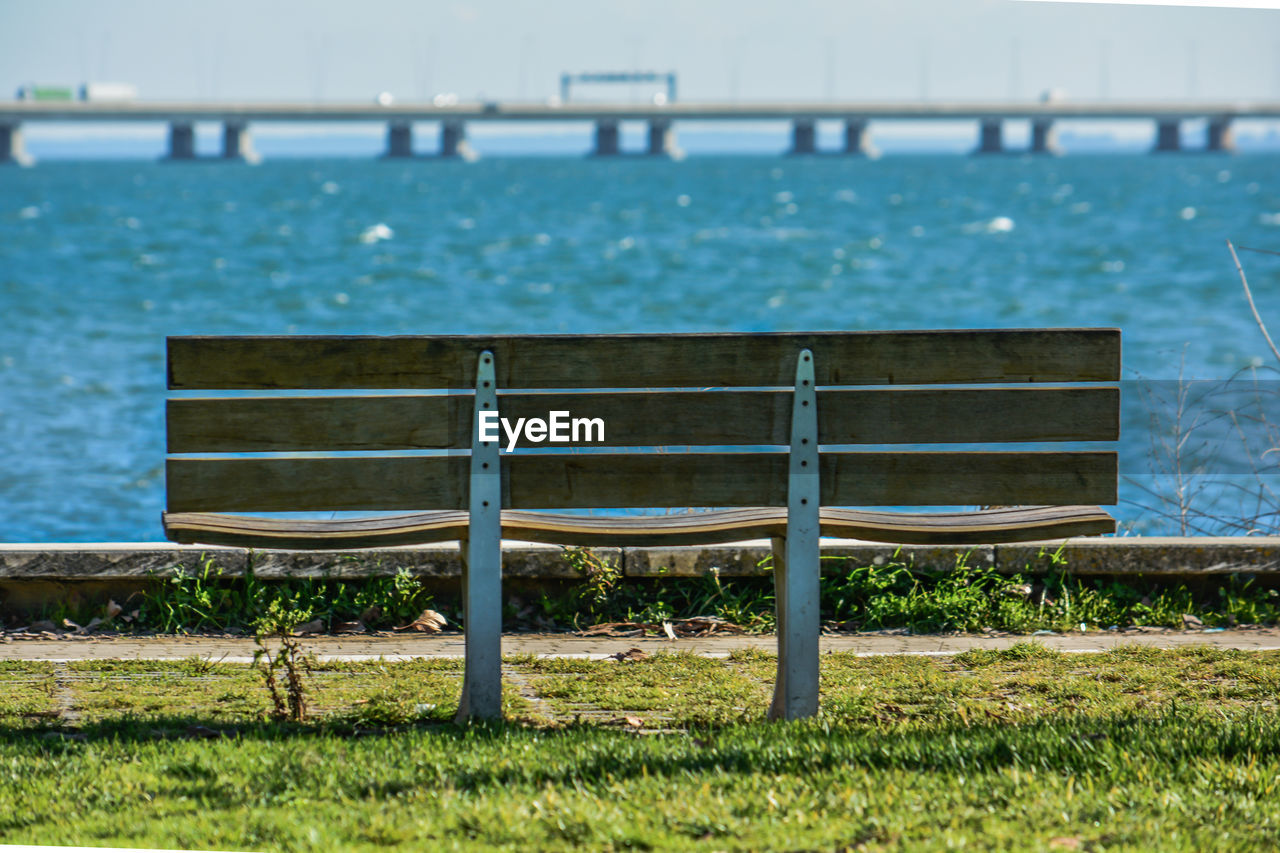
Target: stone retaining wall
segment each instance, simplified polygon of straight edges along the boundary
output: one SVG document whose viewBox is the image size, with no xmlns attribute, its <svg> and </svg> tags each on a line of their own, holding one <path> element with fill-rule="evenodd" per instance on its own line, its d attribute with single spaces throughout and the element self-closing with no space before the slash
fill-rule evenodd
<svg viewBox="0 0 1280 853">
<path fill-rule="evenodd" d="M 179 565 L 193 571 L 209 560 L 227 576 L 241 576 L 251 567 L 259 578 L 322 577 L 353 578 L 389 575 L 403 567 L 424 578 L 453 578 L 461 575 L 461 559 L 456 543 L 359 551 L 279 551 L 148 543 L 0 544 L 0 582 L 118 581 L 168 577 Z M 1223 538 L 1114 537 L 990 546 L 889 546 L 846 540 L 823 540 L 824 565 L 843 566 L 846 559 L 862 566 L 896 561 L 920 567 L 949 568 L 963 557 L 972 565 L 994 566 L 997 571 L 1043 573 L 1059 567 L 1078 575 L 1157 575 L 1280 574 L 1280 537 Z M 767 541 L 755 541 L 730 545 L 659 548 L 595 548 L 591 553 L 620 567 L 625 578 L 700 577 L 714 570 L 723 576 L 764 575 L 770 570 L 761 564 L 770 554 Z M 504 542 L 503 571 L 507 578 L 569 580 L 581 575 L 559 546 Z"/>
</svg>

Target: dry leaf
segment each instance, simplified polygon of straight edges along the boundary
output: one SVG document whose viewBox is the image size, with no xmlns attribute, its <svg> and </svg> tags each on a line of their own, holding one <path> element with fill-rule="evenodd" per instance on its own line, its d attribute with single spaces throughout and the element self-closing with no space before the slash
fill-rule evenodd
<svg viewBox="0 0 1280 853">
<path fill-rule="evenodd" d="M 697 637 L 714 635 L 720 633 L 743 634 L 747 631 L 740 626 L 715 616 L 701 616 L 688 619 L 673 621 L 672 628 L 677 635 L 683 637 Z"/>
<path fill-rule="evenodd" d="M 624 718 L 627 725 L 638 730 L 642 728 L 644 723 L 643 719 L 635 716 L 627 716 Z"/>
<path fill-rule="evenodd" d="M 104 621 L 101 618 L 95 617 L 87 625 L 82 626 L 68 618 L 63 619 L 63 626 L 72 630 L 75 634 L 80 635 L 91 632 Z"/>
<path fill-rule="evenodd" d="M 367 630 L 365 624 L 361 621 L 348 621 L 336 623 L 333 628 L 333 633 L 363 633 Z"/>
<path fill-rule="evenodd" d="M 312 634 L 324 632 L 324 624 L 322 619 L 316 619 L 309 622 L 296 626 L 293 633 L 299 635 L 306 634 Z"/>
<path fill-rule="evenodd" d="M 1073 850 L 1081 849 L 1082 844 L 1081 840 L 1077 837 L 1056 837 L 1049 840 L 1049 847 L 1058 849 Z"/>
<path fill-rule="evenodd" d="M 619 661 L 638 661 L 647 659 L 649 654 L 638 648 L 634 647 L 625 652 L 620 652 L 610 656 Z"/>
<path fill-rule="evenodd" d="M 670 639 L 675 640 L 677 637 L 673 629 L 672 623 L 669 621 L 664 621 L 662 624 L 662 628 L 665 635 Z"/>
<path fill-rule="evenodd" d="M 122 606 L 113 600 L 109 600 L 105 608 L 105 615 L 108 620 L 112 619 L 121 614 L 123 610 Z"/>
<path fill-rule="evenodd" d="M 426 633 L 439 633 L 448 625 L 447 620 L 442 614 L 430 609 L 423 611 L 416 620 L 395 630 L 413 630 Z"/>
</svg>

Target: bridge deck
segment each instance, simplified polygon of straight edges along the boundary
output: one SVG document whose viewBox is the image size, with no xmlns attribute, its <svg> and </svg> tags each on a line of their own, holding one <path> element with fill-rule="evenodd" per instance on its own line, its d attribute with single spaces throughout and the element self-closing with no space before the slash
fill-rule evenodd
<svg viewBox="0 0 1280 853">
<path fill-rule="evenodd" d="M 558 105 L 526 102 L 490 102 L 436 106 L 430 103 L 407 103 L 382 106 L 374 103 L 196 102 L 9 102 L 0 102 L 0 123 L 21 123 L 39 121 L 327 121 L 501 121 L 700 120 L 891 119 L 1217 119 L 1280 118 L 1280 101 L 1260 102 L 1207 101 L 1079 102 L 1029 103 L 1007 102 L 893 102 L 881 101 L 841 102 L 685 102 L 662 105 L 623 103 L 573 104 Z"/>
</svg>

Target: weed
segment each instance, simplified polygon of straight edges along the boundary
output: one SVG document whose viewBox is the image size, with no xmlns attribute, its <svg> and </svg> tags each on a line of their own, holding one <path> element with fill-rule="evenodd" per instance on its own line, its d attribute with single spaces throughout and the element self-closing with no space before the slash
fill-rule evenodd
<svg viewBox="0 0 1280 853">
<path fill-rule="evenodd" d="M 326 578 L 301 578 L 267 582 L 256 576 L 251 562 L 243 576 L 228 575 L 211 557 L 203 556 L 194 567 L 183 564 L 144 597 L 135 626 L 166 633 L 253 627 L 276 602 L 287 611 L 306 614 L 299 622 L 320 618 L 329 626 L 336 621 L 361 620 L 369 629 L 409 622 L 433 603 L 421 581 L 406 568 L 401 567 L 394 574 L 349 581 Z"/>
<path fill-rule="evenodd" d="M 915 632 L 997 630 L 1021 633 L 1135 626 L 1183 627 L 1183 615 L 1194 615 L 1209 627 L 1280 622 L 1280 592 L 1247 575 L 1229 575 L 1192 586 L 1155 577 L 1094 578 L 1074 576 L 1062 550 L 1042 549 L 1023 572 L 1005 575 L 961 555 L 954 566 L 913 565 L 900 552 L 881 564 L 861 565 L 839 556 L 823 557 L 820 587 L 822 618 L 846 629 L 874 630 L 904 628 Z M 211 559 L 203 558 L 192 566 L 182 566 L 145 598 L 133 627 L 169 633 L 240 628 L 251 630 L 273 606 L 298 615 L 299 623 L 318 619 L 325 625 L 359 619 L 370 629 L 405 624 L 429 607 L 446 610 L 406 568 L 392 575 L 345 580 L 307 578 L 265 582 L 250 571 L 242 577 L 229 576 Z M 559 591 L 545 588 L 532 607 L 508 606 L 507 621 L 530 620 L 541 628 L 580 628 L 603 622 L 649 623 L 711 615 L 754 631 L 771 631 L 775 623 L 774 583 L 769 574 L 728 578 L 713 569 L 700 577 L 625 578 L 617 562 L 584 548 L 565 549 L 565 559 L 576 568 L 580 580 Z"/>
<path fill-rule="evenodd" d="M 588 625 L 602 620 L 607 611 L 609 603 L 623 578 L 620 563 L 602 558 L 589 548 L 564 548 L 563 555 L 565 562 L 584 578 L 571 592 L 567 603 L 570 613 L 562 613 L 574 627 L 579 627 L 580 619 L 586 619 Z"/>
<path fill-rule="evenodd" d="M 202 554 L 194 568 L 182 563 L 175 567 L 172 575 L 158 584 L 154 591 L 146 594 L 139 608 L 138 626 L 165 632 L 187 632 L 251 624 L 264 598 L 264 585 L 255 574 L 250 551 L 249 563 L 242 577 L 228 576 L 213 557 Z"/>
<path fill-rule="evenodd" d="M 278 719 L 287 719 L 296 723 L 305 720 L 307 713 L 307 696 L 310 691 L 304 680 L 303 672 L 312 673 L 314 660 L 312 656 L 303 654 L 300 643 L 293 635 L 294 629 L 309 617 L 310 611 L 289 610 L 278 599 L 271 602 L 255 625 L 255 642 L 254 665 L 261 672 L 273 706 L 273 716 Z M 283 669 L 284 685 L 280 685 L 277 675 Z M 271 641 L 279 644 L 273 653 Z"/>
<path fill-rule="evenodd" d="M 903 626 L 918 631 L 976 630 L 996 622 L 1021 628 L 1028 621 L 1012 601 L 1005 598 L 1005 591 L 1021 584 L 1021 578 L 1009 578 L 988 567 L 970 566 L 962 556 L 954 568 L 941 571 L 912 567 L 895 559 L 882 565 L 858 566 L 846 570 L 841 577 L 838 572 L 821 586 L 823 606 L 835 619 L 869 629 Z"/>
</svg>

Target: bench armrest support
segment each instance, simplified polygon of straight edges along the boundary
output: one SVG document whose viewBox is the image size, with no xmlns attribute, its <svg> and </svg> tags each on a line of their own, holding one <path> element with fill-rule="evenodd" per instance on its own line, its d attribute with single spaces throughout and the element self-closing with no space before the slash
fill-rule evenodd
<svg viewBox="0 0 1280 853">
<path fill-rule="evenodd" d="M 769 713 L 770 719 L 796 719 L 817 714 L 819 694 L 819 585 L 820 487 L 814 358 L 811 350 L 803 349 L 797 358 L 790 441 L 787 532 L 785 538 L 773 540 L 779 654 L 774 696 Z"/>
<path fill-rule="evenodd" d="M 469 537 L 461 543 L 464 557 L 462 586 L 465 624 L 465 671 L 461 698 L 456 718 L 459 723 L 473 718 L 501 719 L 501 632 L 502 606 L 501 583 L 501 479 L 498 441 L 480 441 L 480 412 L 497 410 L 494 354 L 485 350 L 479 357 L 473 418 L 469 487 Z"/>
</svg>

